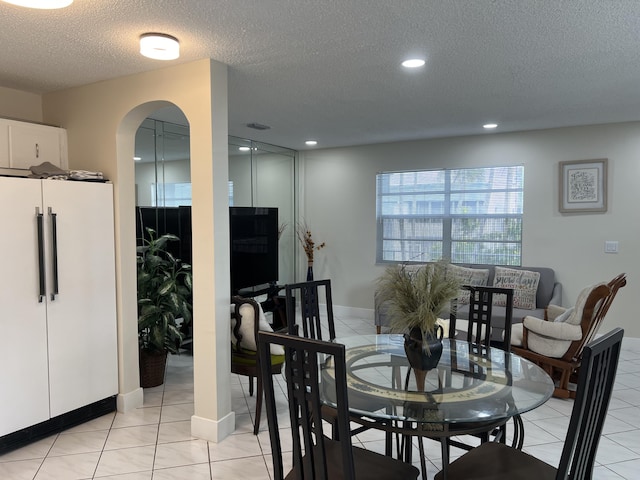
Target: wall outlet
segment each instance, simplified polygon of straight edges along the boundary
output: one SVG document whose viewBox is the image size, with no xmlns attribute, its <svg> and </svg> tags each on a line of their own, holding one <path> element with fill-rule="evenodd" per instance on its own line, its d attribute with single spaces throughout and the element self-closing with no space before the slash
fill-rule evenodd
<svg viewBox="0 0 640 480">
<path fill-rule="evenodd" d="M 604 252 L 607 253 L 618 253 L 618 241 L 605 241 Z"/>
</svg>

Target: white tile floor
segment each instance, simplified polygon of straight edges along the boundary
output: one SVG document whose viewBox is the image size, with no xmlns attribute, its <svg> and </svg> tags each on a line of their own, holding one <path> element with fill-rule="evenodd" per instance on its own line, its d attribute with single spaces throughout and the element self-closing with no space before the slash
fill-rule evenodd
<svg viewBox="0 0 640 480">
<path fill-rule="evenodd" d="M 265 418 L 258 437 L 252 434 L 252 418 L 255 408 L 255 398 L 249 397 L 247 378 L 234 376 L 232 380 L 232 400 L 237 416 L 237 428 L 234 434 L 217 445 L 190 436 L 190 418 L 193 413 L 193 390 L 192 359 L 189 355 L 171 356 L 165 385 L 146 390 L 143 407 L 127 414 L 113 413 L 1 456 L 0 461 L 0 480 L 78 480 L 95 478 L 118 480 L 166 480 L 271 479 L 272 462 Z M 594 479 L 637 479 L 640 471 L 640 351 L 623 347 L 615 390 L 599 448 Z M 554 465 L 558 463 L 573 402 L 552 398 L 544 405 L 525 415 L 525 451 Z M 369 320 L 353 319 L 335 319 L 338 335 L 374 333 L 374 328 Z M 369 431 L 354 438 L 354 444 L 380 452 L 384 450 L 382 432 Z M 440 450 L 437 442 L 425 441 L 429 480 L 439 470 Z"/>
</svg>

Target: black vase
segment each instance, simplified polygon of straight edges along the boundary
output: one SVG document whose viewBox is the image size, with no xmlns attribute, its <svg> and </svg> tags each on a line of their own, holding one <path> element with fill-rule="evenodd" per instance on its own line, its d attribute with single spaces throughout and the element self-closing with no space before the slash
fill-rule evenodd
<svg viewBox="0 0 640 480">
<path fill-rule="evenodd" d="M 443 330 L 442 326 L 438 325 L 436 331 L 427 335 L 426 339 L 422 339 L 422 331 L 418 328 L 413 328 L 409 334 L 404 334 L 404 348 L 409 363 L 412 368 L 416 370 L 427 371 L 436 367 L 441 357 L 443 349 L 442 340 L 443 334 Z M 423 348 L 423 341 L 427 341 L 428 349 Z"/>
<path fill-rule="evenodd" d="M 313 268 L 312 264 L 308 264 L 307 274 L 306 281 L 313 281 Z"/>
</svg>

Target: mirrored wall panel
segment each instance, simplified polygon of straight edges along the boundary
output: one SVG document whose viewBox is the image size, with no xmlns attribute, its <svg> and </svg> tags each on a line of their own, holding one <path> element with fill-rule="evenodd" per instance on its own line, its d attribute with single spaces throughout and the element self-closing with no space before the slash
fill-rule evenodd
<svg viewBox="0 0 640 480">
<path fill-rule="evenodd" d="M 297 244 L 295 233 L 296 203 L 296 169 L 297 151 L 286 148 L 230 136 L 229 141 L 229 202 L 231 206 L 262 207 L 274 207 L 278 208 L 279 240 L 279 284 L 293 283 L 295 279 L 295 251 Z"/>
<path fill-rule="evenodd" d="M 191 262 L 191 217 L 190 139 L 188 126 L 147 117 L 140 126 L 136 134 L 135 159 L 137 222 L 138 239 L 148 226 L 160 233 L 171 231 L 181 238 L 181 245 L 176 252 L 184 261 Z M 296 173 L 297 151 L 286 148 L 229 136 L 229 168 L 228 197 L 230 206 L 253 207 L 276 207 L 278 211 L 278 221 L 280 236 L 278 243 L 279 261 L 277 282 L 281 285 L 295 281 L 295 264 L 297 243 L 295 233 L 296 203 Z"/>
</svg>

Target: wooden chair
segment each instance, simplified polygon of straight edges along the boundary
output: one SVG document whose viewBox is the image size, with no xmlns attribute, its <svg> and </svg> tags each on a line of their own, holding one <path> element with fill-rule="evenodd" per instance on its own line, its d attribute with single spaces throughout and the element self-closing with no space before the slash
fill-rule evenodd
<svg viewBox="0 0 640 480">
<path fill-rule="evenodd" d="M 554 392 L 554 396 L 562 398 L 575 398 L 575 391 L 569 388 L 569 382 L 576 383 L 585 345 L 593 339 L 601 324 L 619 289 L 626 285 L 626 275 L 622 273 L 614 278 L 607 284 L 601 284 L 590 288 L 583 304 L 580 300 L 580 295 L 575 309 L 581 308 L 581 315 L 579 319 L 578 339 L 569 342 L 560 335 L 555 336 L 554 331 L 561 331 L 562 324 L 526 317 L 522 326 L 522 343 L 520 347 L 513 346 L 513 351 L 519 355 L 530 360 L 540 366 L 553 378 L 557 385 Z M 537 335 L 536 339 L 551 342 L 555 340 L 559 343 L 569 344 L 568 348 L 565 353 L 554 357 L 545 354 L 535 347 L 530 340 L 532 335 Z M 535 327 L 538 333 L 530 329 Z M 580 315 L 579 311 L 573 314 Z"/>
<path fill-rule="evenodd" d="M 417 479 L 419 472 L 415 467 L 387 456 L 353 446 L 349 432 L 349 413 L 344 345 L 296 336 L 265 332 L 258 334 L 261 363 L 267 366 L 262 371 L 265 388 L 265 398 L 274 470 L 274 480 L 292 479 L 325 480 L 374 480 L 404 480 Z M 285 350 L 285 372 L 292 439 L 292 469 L 285 477 L 282 455 L 282 449 L 271 366 L 267 355 L 272 344 L 282 345 Z M 335 372 L 337 424 L 340 441 L 326 437 L 323 432 L 320 391 L 323 387 L 319 373 L 326 355 L 331 355 Z"/>
<path fill-rule="evenodd" d="M 624 330 L 617 328 L 584 347 L 579 375 L 578 388 L 567 434 L 558 469 L 519 450 L 494 442 L 485 443 L 456 460 L 449 466 L 446 478 L 450 480 L 499 479 L 522 480 L 540 480 L 591 479 L 599 440 L 606 416 L 615 378 Z M 443 471 L 435 475 L 435 480 L 445 480 Z"/>
<path fill-rule="evenodd" d="M 258 353 L 257 339 L 260 328 L 259 308 L 257 302 L 252 299 L 234 296 L 231 301 L 232 308 L 231 317 L 236 322 L 231 334 L 236 342 L 232 342 L 231 357 L 231 369 L 232 373 L 249 377 L 249 394 L 253 397 L 254 389 L 253 379 L 257 378 L 256 408 L 253 433 L 257 435 L 259 430 L 263 395 L 263 382 L 261 372 L 262 367 Z M 268 362 L 274 374 L 280 374 L 284 359 L 284 355 L 275 355 L 268 351 Z M 249 330 L 253 338 L 249 343 L 254 349 L 243 346 L 244 337 L 241 331 L 247 332 L 246 328 L 242 328 L 242 321 L 250 323 L 252 319 L 253 324 Z M 244 318 L 240 311 L 243 305 L 251 305 L 253 318 Z"/>
</svg>

